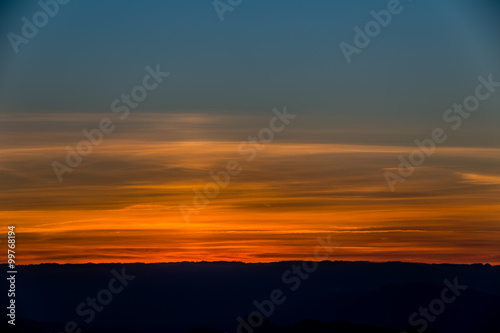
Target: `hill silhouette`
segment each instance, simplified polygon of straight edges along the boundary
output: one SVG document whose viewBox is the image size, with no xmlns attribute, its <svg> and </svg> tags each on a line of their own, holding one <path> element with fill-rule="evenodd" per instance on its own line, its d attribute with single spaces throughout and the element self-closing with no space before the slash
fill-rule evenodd
<svg viewBox="0 0 500 333">
<path fill-rule="evenodd" d="M 480 264 L 470 265 L 351 262 L 321 262 L 313 272 L 301 271 L 302 277 L 293 272 L 293 267 L 300 267 L 303 262 L 291 261 L 277 263 L 253 264 L 234 262 L 167 263 L 159 264 L 99 264 L 65 265 L 50 264 L 19 266 L 16 286 L 17 322 L 16 329 L 9 324 L 9 330 L 15 332 L 64 332 L 66 323 L 73 320 L 83 332 L 171 332 L 175 333 L 198 332 L 238 332 L 239 320 L 258 310 L 256 303 L 264 306 L 262 312 L 269 308 L 271 296 L 279 289 L 281 303 L 272 305 L 274 311 L 261 324 L 250 328 L 255 332 L 340 332 L 416 332 L 417 325 L 410 325 L 409 317 L 421 307 L 428 307 L 432 301 L 441 297 L 445 280 L 467 286 L 433 321 L 428 321 L 425 332 L 448 333 L 500 333 L 498 315 L 500 311 L 500 267 Z M 91 316 L 81 316 L 75 310 L 89 298 L 95 298 L 101 290 L 109 288 L 110 279 L 114 278 L 112 270 L 134 276 L 120 292 L 113 295 L 112 300 L 99 311 L 89 323 L 84 321 Z"/>
</svg>

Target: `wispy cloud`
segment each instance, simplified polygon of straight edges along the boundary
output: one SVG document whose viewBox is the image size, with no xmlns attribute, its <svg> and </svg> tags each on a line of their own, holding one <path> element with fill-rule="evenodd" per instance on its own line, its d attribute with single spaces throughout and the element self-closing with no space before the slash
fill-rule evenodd
<svg viewBox="0 0 500 333">
<path fill-rule="evenodd" d="M 318 236 L 335 232 L 340 244 L 337 259 L 404 260 L 435 262 L 499 262 L 491 256 L 500 236 L 497 198 L 500 193 L 500 178 L 494 171 L 500 157 L 498 148 L 440 147 L 433 159 L 395 193 L 388 192 L 380 173 L 399 153 L 407 151 L 408 147 L 386 144 L 369 144 L 360 139 L 351 143 L 332 137 L 321 142 L 313 141 L 315 127 L 290 128 L 296 135 L 286 133 L 259 153 L 259 159 L 245 165 L 245 169 L 201 215 L 193 217 L 188 227 L 177 209 L 178 204 L 193 199 L 192 188 L 206 183 L 209 178 L 208 172 L 222 169 L 226 160 L 238 157 L 238 144 L 260 128 L 267 117 L 215 115 L 141 115 L 131 127 L 126 126 L 100 145 L 64 183 L 58 184 L 49 163 L 63 155 L 66 143 L 77 141 L 80 130 L 103 116 L 74 114 L 61 120 L 57 116 L 29 117 L 25 115 L 8 119 L 12 129 L 2 133 L 0 176 L 5 190 L 0 194 L 2 224 L 19 224 L 19 241 L 25 248 L 25 263 L 51 261 L 62 262 L 220 260 L 267 261 L 304 258 Z"/>
</svg>

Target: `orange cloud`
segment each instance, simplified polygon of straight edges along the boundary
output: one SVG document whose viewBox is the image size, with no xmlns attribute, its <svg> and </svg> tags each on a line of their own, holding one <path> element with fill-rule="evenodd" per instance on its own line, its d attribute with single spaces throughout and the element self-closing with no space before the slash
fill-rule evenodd
<svg viewBox="0 0 500 333">
<path fill-rule="evenodd" d="M 385 144 L 347 143 L 333 139 L 318 143 L 306 140 L 315 132 L 310 128 L 289 129 L 295 136 L 285 133 L 264 148 L 253 161 L 248 162 L 238 153 L 237 146 L 267 122 L 265 116 L 190 115 L 142 115 L 129 123 L 122 123 L 62 183 L 58 183 L 50 166 L 51 161 L 64 159 L 64 147 L 81 141 L 81 129 L 90 128 L 102 115 L 67 115 L 9 117 L 10 128 L 2 134 L 0 149 L 3 158 L 0 173 L 3 189 L 0 194 L 1 226 L 17 225 L 20 263 L 66 262 L 142 262 L 198 260 L 239 260 L 251 262 L 302 259 L 311 255 L 317 238 L 330 234 L 339 245 L 332 259 L 385 261 L 390 260 L 469 263 L 478 262 L 500 263 L 497 253 L 500 237 L 499 214 L 500 174 L 493 166 L 500 160 L 499 148 L 440 147 L 428 161 L 394 193 L 389 191 L 382 170 L 397 166 L 397 156 L 415 148 Z M 178 210 L 179 203 L 192 203 L 194 188 L 201 188 L 211 180 L 208 172 L 222 170 L 229 159 L 241 161 L 242 173 L 232 178 L 228 186 L 187 224 Z"/>
</svg>

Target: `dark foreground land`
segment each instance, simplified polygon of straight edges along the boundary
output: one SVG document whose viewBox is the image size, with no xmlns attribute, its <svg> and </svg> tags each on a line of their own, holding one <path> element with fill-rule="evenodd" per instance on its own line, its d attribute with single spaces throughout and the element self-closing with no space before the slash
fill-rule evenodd
<svg viewBox="0 0 500 333">
<path fill-rule="evenodd" d="M 4 314 L 0 326 L 1 332 L 65 332 L 72 333 L 129 332 L 216 333 L 220 332 L 327 333 L 356 333 L 360 332 L 381 333 L 413 332 L 444 333 L 500 333 L 500 266 L 481 265 L 417 264 L 405 263 L 333 262 L 325 261 L 316 265 L 299 262 L 285 262 L 265 264 L 248 264 L 232 262 L 199 263 L 62 265 L 52 264 L 19 266 L 16 281 L 16 326 L 8 324 L 9 317 Z M 4 281 L 6 293 L 10 287 Z"/>
</svg>

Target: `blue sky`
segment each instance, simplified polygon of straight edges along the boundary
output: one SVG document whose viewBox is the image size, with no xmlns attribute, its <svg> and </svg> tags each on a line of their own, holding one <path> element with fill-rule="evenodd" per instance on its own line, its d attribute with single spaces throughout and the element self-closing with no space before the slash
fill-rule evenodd
<svg viewBox="0 0 500 333">
<path fill-rule="evenodd" d="M 160 91 L 141 105 L 142 110 L 158 112 L 203 110 L 236 113 L 264 113 L 276 105 L 288 104 L 308 112 L 372 118 L 427 120 L 454 101 L 468 94 L 479 74 L 500 73 L 497 59 L 500 53 L 498 13 L 500 8 L 492 1 L 402 1 L 403 12 L 392 17 L 392 21 L 348 66 L 338 45 L 342 41 L 352 43 L 354 25 L 362 26 L 371 19 L 370 10 L 386 9 L 388 1 L 244 1 L 231 12 L 226 13 L 224 22 L 219 21 L 211 1 L 73 1 L 61 7 L 58 14 L 26 45 L 21 45 L 19 54 L 15 54 L 6 36 L 9 31 L 20 33 L 22 16 L 31 17 L 39 8 L 35 1 L 12 4 L 2 11 L 1 46 L 2 60 L 0 70 L 0 111 L 43 112 L 105 112 L 114 98 L 141 81 L 145 66 L 157 64 L 172 74 Z"/>
</svg>

